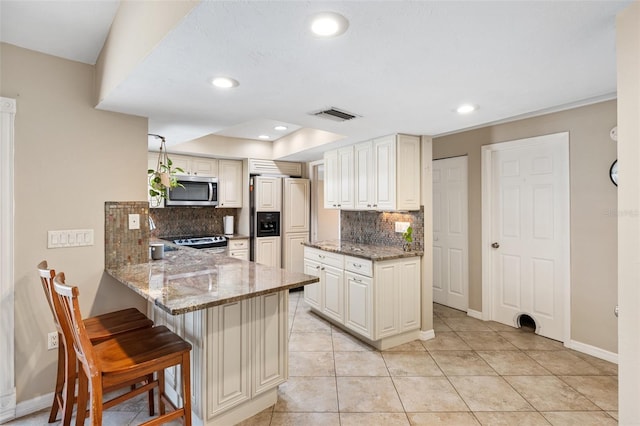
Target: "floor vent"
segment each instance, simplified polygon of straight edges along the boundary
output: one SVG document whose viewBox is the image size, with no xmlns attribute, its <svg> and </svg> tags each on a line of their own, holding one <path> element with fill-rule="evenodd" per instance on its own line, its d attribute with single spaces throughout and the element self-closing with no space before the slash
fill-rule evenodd
<svg viewBox="0 0 640 426">
<path fill-rule="evenodd" d="M 316 112 L 312 112 L 311 114 L 316 116 L 328 119 L 341 122 L 351 120 L 361 116 L 333 107 L 329 107 L 331 108 L 321 110 Z"/>
</svg>

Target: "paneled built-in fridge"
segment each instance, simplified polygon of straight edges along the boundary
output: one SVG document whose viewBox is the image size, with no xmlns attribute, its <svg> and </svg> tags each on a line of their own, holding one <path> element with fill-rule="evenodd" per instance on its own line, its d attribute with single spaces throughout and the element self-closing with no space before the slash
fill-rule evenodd
<svg viewBox="0 0 640 426">
<path fill-rule="evenodd" d="M 303 272 L 303 248 L 302 243 L 309 241 L 310 219 L 310 184 L 308 179 L 284 177 L 260 176 L 252 176 L 250 180 L 250 210 L 251 214 L 250 243 L 250 260 L 270 266 L 276 266 L 292 271 Z"/>
</svg>

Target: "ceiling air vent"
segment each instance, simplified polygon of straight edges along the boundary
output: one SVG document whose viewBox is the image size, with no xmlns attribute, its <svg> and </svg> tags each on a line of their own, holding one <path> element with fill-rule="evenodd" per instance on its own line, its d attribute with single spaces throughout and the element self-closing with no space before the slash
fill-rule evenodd
<svg viewBox="0 0 640 426">
<path fill-rule="evenodd" d="M 332 120 L 341 122 L 350 120 L 361 116 L 357 115 L 334 107 L 330 107 L 330 108 L 310 113 L 313 115 L 324 118 Z"/>
</svg>

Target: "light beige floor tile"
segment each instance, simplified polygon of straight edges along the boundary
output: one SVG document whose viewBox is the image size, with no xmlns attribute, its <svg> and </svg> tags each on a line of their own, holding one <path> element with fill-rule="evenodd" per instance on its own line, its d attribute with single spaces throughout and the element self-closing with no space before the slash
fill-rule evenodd
<svg viewBox="0 0 640 426">
<path fill-rule="evenodd" d="M 289 352 L 289 376 L 326 376 L 331 377 L 335 376 L 335 368 L 333 352 Z"/>
<path fill-rule="evenodd" d="M 567 350 L 568 352 L 577 356 L 584 360 L 586 362 L 594 366 L 600 370 L 600 374 L 618 376 L 618 365 L 614 363 L 601 359 L 592 356 L 587 354 L 572 350 Z"/>
<path fill-rule="evenodd" d="M 530 403 L 539 411 L 549 411 L 566 410 L 570 411 L 593 410 L 598 410 L 598 408 L 586 398 L 555 376 L 505 376 L 504 379 L 508 382 Z"/>
<path fill-rule="evenodd" d="M 508 325 L 493 321 L 485 321 L 485 323 L 488 327 L 494 331 L 515 332 L 527 332 L 523 330 L 509 325 Z"/>
<path fill-rule="evenodd" d="M 341 413 L 352 412 L 381 412 L 386 413 L 399 412 L 403 412 L 403 408 L 390 377 L 337 377 L 337 382 L 339 406 Z"/>
<path fill-rule="evenodd" d="M 444 323 L 448 326 L 454 331 L 493 331 L 482 321 L 474 318 L 468 317 L 443 317 L 442 319 Z"/>
<path fill-rule="evenodd" d="M 555 426 L 600 426 L 617 425 L 618 423 L 615 419 L 611 418 L 608 414 L 600 411 L 598 412 L 544 412 L 542 413 L 551 424 Z"/>
<path fill-rule="evenodd" d="M 426 350 L 422 344 L 422 341 L 418 340 L 415 340 L 410 342 L 387 349 L 383 350 L 383 352 L 411 352 L 420 351 L 424 352 Z"/>
<path fill-rule="evenodd" d="M 445 332 L 452 331 L 450 327 L 444 323 L 440 317 L 434 317 L 433 322 L 433 330 L 436 332 Z"/>
<path fill-rule="evenodd" d="M 274 408 L 274 412 L 338 412 L 336 383 L 334 377 L 290 377 L 287 381 L 279 386 L 278 391 L 278 400 Z"/>
<path fill-rule="evenodd" d="M 346 352 L 339 352 L 334 352 L 336 368 L 336 376 L 388 376 L 389 372 L 386 367 L 385 363 L 380 352 L 374 351 Z"/>
<path fill-rule="evenodd" d="M 159 416 L 157 411 L 155 416 L 149 416 L 148 410 L 145 410 L 139 413 L 126 411 L 107 411 L 103 412 L 102 426 L 119 426 L 131 424 L 138 425 Z M 176 426 L 182 424 L 181 420 L 176 420 L 164 424 L 171 426 Z M 85 420 L 85 425 L 90 425 L 89 419 Z M 74 418 L 74 425 L 75 423 L 75 416 Z"/>
<path fill-rule="evenodd" d="M 562 350 L 563 347 L 562 343 L 557 341 L 540 336 L 534 333 L 530 333 L 518 331 L 513 332 L 499 332 L 499 334 L 515 346 L 523 350 Z"/>
<path fill-rule="evenodd" d="M 612 411 L 618 410 L 618 382 L 617 377 L 613 376 L 560 376 L 560 379 L 585 396 L 603 410 Z"/>
<path fill-rule="evenodd" d="M 333 343 L 331 334 L 327 333 L 301 332 L 292 332 L 289 341 L 289 352 L 304 351 L 318 352 L 325 351 L 329 351 L 333 350 Z"/>
<path fill-rule="evenodd" d="M 462 376 L 458 377 L 450 377 L 449 379 L 462 398 L 472 411 L 533 411 L 533 407 L 526 401 L 501 377 L 479 376 Z"/>
<path fill-rule="evenodd" d="M 257 414 L 237 424 L 236 426 L 270 426 L 272 418 L 273 410 L 273 405 Z"/>
<path fill-rule="evenodd" d="M 318 413 L 314 412 L 306 413 L 294 413 L 274 412 L 270 426 L 340 426 L 340 418 L 338 413 Z"/>
<path fill-rule="evenodd" d="M 443 377 L 394 377 L 393 380 L 405 410 L 408 412 L 443 412 L 468 411 L 470 410 L 448 380 Z"/>
<path fill-rule="evenodd" d="M 335 351 L 374 351 L 375 349 L 367 344 L 344 332 L 340 331 L 334 329 L 332 333 L 333 347 Z"/>
<path fill-rule="evenodd" d="M 607 412 L 610 416 L 616 420 L 619 420 L 619 415 L 618 411 L 607 411 Z"/>
<path fill-rule="evenodd" d="M 340 426 L 382 425 L 387 426 L 409 426 L 410 424 L 405 413 L 340 413 Z"/>
<path fill-rule="evenodd" d="M 389 372 L 393 376 L 443 376 L 442 372 L 430 355 L 426 352 L 388 352 L 382 354 Z"/>
<path fill-rule="evenodd" d="M 143 410 L 148 412 L 148 394 L 144 393 L 121 403 L 112 407 L 104 412 L 113 411 L 126 411 L 133 412 L 137 413 Z M 124 390 L 121 390 L 108 393 L 104 396 L 104 400 L 109 400 L 114 398 L 125 393 L 128 389 Z M 157 396 L 154 403 L 157 409 Z"/>
<path fill-rule="evenodd" d="M 477 331 L 473 332 L 469 331 L 457 331 L 458 336 L 474 350 L 518 350 L 518 348 L 511 344 L 511 343 L 494 331 L 486 331 L 488 332 Z"/>
<path fill-rule="evenodd" d="M 330 324 L 312 313 L 296 313 L 293 323 L 292 330 L 294 332 L 322 332 L 329 333 L 331 332 L 331 328 Z"/>
<path fill-rule="evenodd" d="M 515 425 L 520 426 L 547 426 L 550 424 L 540 413 L 534 412 L 474 412 L 474 414 L 483 426 L 511 426 Z"/>
<path fill-rule="evenodd" d="M 481 357 L 500 375 L 551 375 L 551 373 L 523 352 L 517 351 L 477 351 L 477 354 Z"/>
<path fill-rule="evenodd" d="M 463 311 L 447 307 L 443 305 L 437 304 L 433 304 L 433 310 L 435 315 L 442 317 L 466 317 L 467 313 Z"/>
<path fill-rule="evenodd" d="M 478 354 L 473 351 L 430 351 L 431 355 L 445 375 L 450 376 L 466 375 L 470 376 L 489 375 L 498 375 Z"/>
<path fill-rule="evenodd" d="M 30 414 L 7 422 L 2 425 L 21 426 L 40 426 L 49 424 L 48 422 L 50 407 Z M 57 426 L 61 424 L 61 420 L 50 424 Z M 59 412 L 57 419 L 61 419 L 61 415 Z M 75 415 L 72 422 L 75 426 Z"/>
<path fill-rule="evenodd" d="M 472 350 L 455 332 L 440 332 L 436 334 L 435 338 L 427 340 L 422 342 L 423 346 L 429 351 L 442 350 Z"/>
<path fill-rule="evenodd" d="M 411 426 L 451 426 L 453 425 L 458 426 L 476 426 L 480 425 L 471 413 L 463 412 L 443 412 L 441 413 L 435 412 L 433 413 L 407 413 Z"/>
<path fill-rule="evenodd" d="M 601 371 L 599 369 L 567 351 L 528 351 L 528 355 L 548 370 L 555 375 L 600 375 Z"/>
</svg>

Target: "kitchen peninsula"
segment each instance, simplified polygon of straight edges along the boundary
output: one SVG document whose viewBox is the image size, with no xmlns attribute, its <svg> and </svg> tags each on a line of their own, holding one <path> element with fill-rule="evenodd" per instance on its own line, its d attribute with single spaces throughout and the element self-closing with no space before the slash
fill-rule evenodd
<svg viewBox="0 0 640 426">
<path fill-rule="evenodd" d="M 277 399 L 277 386 L 288 379 L 288 289 L 318 282 L 317 277 L 287 271 L 221 255 L 203 253 L 193 249 L 168 246 L 173 250 L 165 252 L 164 259 L 106 269 L 107 273 L 148 300 L 148 314 L 155 323 L 165 325 L 192 344 L 191 380 L 192 386 L 192 406 L 194 424 L 217 425 L 234 424 L 276 403 Z M 166 370 L 166 392 L 181 406 L 180 396 L 174 391 L 180 388 L 178 372 Z"/>
</svg>

